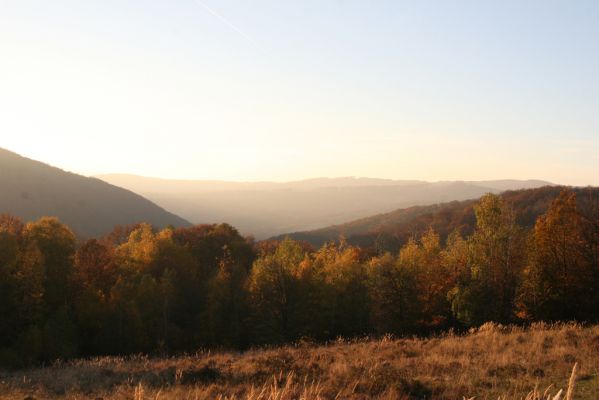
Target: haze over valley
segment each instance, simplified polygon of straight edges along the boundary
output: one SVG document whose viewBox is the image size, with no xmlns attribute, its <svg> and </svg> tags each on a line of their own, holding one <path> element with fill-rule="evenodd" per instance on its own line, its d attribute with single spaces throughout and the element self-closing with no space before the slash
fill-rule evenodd
<svg viewBox="0 0 599 400">
<path fill-rule="evenodd" d="M 144 177 L 122 174 L 98 175 L 102 180 L 138 193 L 193 223 L 208 223 L 227 222 L 238 228 L 243 234 L 252 235 L 259 239 L 292 232 L 320 228 L 402 208 L 418 205 L 426 205 L 457 200 L 475 199 L 486 193 L 496 193 L 509 190 L 547 186 L 549 182 L 534 180 L 517 180 L 429 182 L 347 177 L 343 178 L 321 178 L 281 183 L 267 182 L 246 182 L 171 180 Z"/>
<path fill-rule="evenodd" d="M 65 171 L 0 148 L 0 186 L 4 194 L 0 199 L 0 209 L 30 221 L 46 215 L 56 216 L 73 227 L 76 233 L 82 237 L 101 236 L 111 231 L 114 226 L 148 222 L 159 228 L 169 225 L 176 227 L 197 224 L 229 223 L 246 235 L 250 235 L 259 240 L 294 232 L 312 230 L 413 206 L 426 205 L 478 198 L 486 193 L 498 193 L 509 190 L 547 186 L 549 182 L 534 180 L 516 180 L 431 182 L 350 177 L 338 178 L 320 178 L 281 183 L 269 182 L 246 182 L 171 180 L 142 177 L 124 174 L 101 175 L 95 178 L 90 178 Z"/>
</svg>

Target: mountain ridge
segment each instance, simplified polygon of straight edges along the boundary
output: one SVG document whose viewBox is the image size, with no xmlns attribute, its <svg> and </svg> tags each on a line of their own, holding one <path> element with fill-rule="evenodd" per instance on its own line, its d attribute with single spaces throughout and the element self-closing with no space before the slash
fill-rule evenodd
<svg viewBox="0 0 599 400">
<path fill-rule="evenodd" d="M 147 222 L 161 227 L 166 225 L 189 226 L 189 222 L 169 212 L 134 192 L 105 182 L 95 177 L 87 177 L 55 167 L 45 163 L 25 157 L 0 147 L 0 213 L 9 213 L 28 221 L 35 220 L 43 216 L 55 216 L 73 228 L 76 234 L 81 237 L 93 237 L 103 235 L 111 231 L 115 226 L 143 222 Z"/>
<path fill-rule="evenodd" d="M 275 186 L 284 187 L 288 186 L 309 187 L 313 186 L 320 187 L 376 186 L 422 185 L 435 184 L 442 185 L 446 184 L 461 183 L 499 189 L 506 188 L 503 190 L 518 189 L 517 185 L 532 186 L 551 186 L 556 184 L 548 181 L 537 179 L 508 179 L 486 180 L 446 180 L 432 181 L 409 179 L 397 179 L 362 177 L 362 176 L 318 177 L 285 181 L 270 181 L 266 180 L 246 181 L 207 179 L 192 179 L 164 178 L 125 173 L 107 173 L 94 175 L 95 178 L 108 181 L 115 180 L 133 179 L 150 183 L 168 183 L 186 185 L 219 184 L 244 187 Z"/>
<path fill-rule="evenodd" d="M 373 246 L 380 236 L 393 243 L 391 247 L 395 250 L 411 237 L 418 237 L 431 227 L 439 233 L 443 240 L 455 229 L 465 236 L 473 231 L 476 220 L 474 213 L 474 206 L 479 199 L 470 199 L 429 205 L 401 208 L 388 213 L 382 213 L 344 223 L 313 230 L 295 232 L 274 236 L 270 239 L 279 240 L 285 237 L 308 242 L 317 248 L 326 242 L 344 237 L 349 243 L 366 247 Z M 563 190 L 567 188 L 577 193 L 581 207 L 584 207 L 588 199 L 584 194 L 589 194 L 589 198 L 599 198 L 599 188 L 592 187 L 545 186 L 541 188 L 513 190 L 503 192 L 499 195 L 515 210 L 517 222 L 525 228 L 532 228 L 537 217 L 546 211 L 553 199 Z"/>
</svg>

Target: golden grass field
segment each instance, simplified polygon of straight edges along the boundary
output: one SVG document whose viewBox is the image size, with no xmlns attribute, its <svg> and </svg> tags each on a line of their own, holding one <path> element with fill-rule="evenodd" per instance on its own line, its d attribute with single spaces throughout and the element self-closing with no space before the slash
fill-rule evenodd
<svg viewBox="0 0 599 400">
<path fill-rule="evenodd" d="M 0 372 L 0 399 L 106 399 L 250 399 L 254 400 L 329 399 L 471 399 L 599 399 L 599 325 L 584 327 L 573 324 L 548 325 L 536 324 L 527 329 L 486 324 L 465 335 L 446 334 L 430 338 L 390 338 L 348 341 L 339 340 L 325 345 L 305 343 L 271 349 L 257 349 L 242 353 L 205 351 L 194 355 L 166 358 L 152 358 L 141 356 L 127 358 L 111 357 L 57 363 L 49 367 Z M 570 380 L 575 363 L 577 369 Z"/>
</svg>

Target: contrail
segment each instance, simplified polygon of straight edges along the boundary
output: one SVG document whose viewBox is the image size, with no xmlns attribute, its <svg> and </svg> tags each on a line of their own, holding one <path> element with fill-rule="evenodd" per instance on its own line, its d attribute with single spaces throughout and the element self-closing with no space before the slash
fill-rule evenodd
<svg viewBox="0 0 599 400">
<path fill-rule="evenodd" d="M 226 18 L 211 8 L 206 4 L 200 0 L 194 0 L 197 4 L 203 8 L 212 15 L 217 18 L 226 25 L 233 30 L 239 34 L 243 37 L 254 46 L 259 49 L 258 43 L 254 41 L 252 37 L 247 34 L 231 22 Z"/>
</svg>

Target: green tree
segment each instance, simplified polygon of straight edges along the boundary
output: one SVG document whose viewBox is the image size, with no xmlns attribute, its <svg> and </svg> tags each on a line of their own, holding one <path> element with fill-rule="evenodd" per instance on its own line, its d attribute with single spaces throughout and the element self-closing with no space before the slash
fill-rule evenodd
<svg viewBox="0 0 599 400">
<path fill-rule="evenodd" d="M 453 312 L 458 319 L 467 325 L 478 325 L 488 321 L 493 321 L 506 323 L 514 320 L 516 297 L 526 259 L 526 238 L 524 232 L 516 223 L 514 212 L 498 195 L 488 194 L 483 197 L 475 207 L 477 223 L 475 231 L 468 241 L 469 256 L 467 262 L 468 266 L 457 279 L 456 285 L 450 292 Z"/>
</svg>

